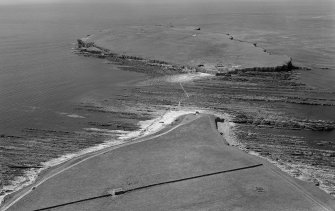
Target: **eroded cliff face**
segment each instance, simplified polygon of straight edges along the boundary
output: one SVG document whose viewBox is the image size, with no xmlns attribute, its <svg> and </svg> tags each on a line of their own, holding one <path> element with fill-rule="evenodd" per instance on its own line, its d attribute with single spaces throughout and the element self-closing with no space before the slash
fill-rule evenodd
<svg viewBox="0 0 335 211">
<path fill-rule="evenodd" d="M 78 40 L 78 48 L 81 53 L 88 56 L 93 56 L 107 58 L 112 61 L 117 62 L 121 60 L 135 61 L 141 63 L 153 66 L 158 66 L 170 72 L 204 72 L 219 75 L 225 75 L 243 71 L 289 71 L 295 68 L 292 64 L 292 59 L 284 55 L 272 55 L 264 49 L 256 46 L 257 44 L 235 39 L 230 35 L 202 31 L 195 27 L 178 28 L 158 26 L 137 27 L 127 27 L 114 30 L 106 30 L 98 33 Z"/>
</svg>

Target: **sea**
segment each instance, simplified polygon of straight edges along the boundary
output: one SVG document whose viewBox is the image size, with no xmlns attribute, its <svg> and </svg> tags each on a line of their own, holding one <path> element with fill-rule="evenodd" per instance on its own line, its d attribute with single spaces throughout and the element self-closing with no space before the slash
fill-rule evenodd
<svg viewBox="0 0 335 211">
<path fill-rule="evenodd" d="M 158 2 L 134 1 L 130 3 L 83 2 L 18 4 L 12 5 L 0 5 L 0 199 L 34 181 L 40 171 L 65 161 L 81 153 L 89 152 L 97 146 L 106 147 L 117 143 L 124 134 L 143 129 L 138 122 L 151 120 L 157 117 L 166 107 L 151 105 L 150 100 L 140 103 L 135 100 L 130 102 L 122 101 L 125 97 L 141 98 L 140 94 L 132 90 L 137 81 L 146 81 L 148 76 L 142 73 L 125 70 L 104 60 L 75 54 L 76 40 L 104 29 L 129 25 L 170 25 L 181 26 L 188 25 L 199 26 L 203 30 L 233 35 L 242 40 L 255 43 L 273 54 L 282 54 L 290 56 L 295 66 L 306 67 L 301 70 L 295 70 L 295 80 L 309 88 L 319 91 L 335 98 L 335 0 L 257 1 L 244 1 L 204 1 Z M 297 107 L 302 117 L 325 121 L 335 121 L 335 104 L 326 106 Z M 322 137 L 323 141 L 334 145 L 329 148 L 335 152 L 335 132 L 317 134 L 307 131 L 300 132 L 310 137 Z M 330 193 L 335 194 L 335 177 L 330 175 L 326 181 L 320 181 Z M 329 170 L 334 171 L 335 165 L 334 155 L 327 161 Z M 287 108 L 282 106 L 284 114 Z M 210 110 L 211 106 L 205 108 Z"/>
</svg>

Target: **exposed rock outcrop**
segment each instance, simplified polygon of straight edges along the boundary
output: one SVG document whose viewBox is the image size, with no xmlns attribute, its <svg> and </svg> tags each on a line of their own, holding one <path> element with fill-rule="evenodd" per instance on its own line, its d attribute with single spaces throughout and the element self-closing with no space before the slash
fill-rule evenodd
<svg viewBox="0 0 335 211">
<path fill-rule="evenodd" d="M 94 46 L 87 48 L 86 47 L 86 52 L 94 54 L 101 54 L 104 52 L 102 50 L 96 47 L 92 47 Z"/>
<path fill-rule="evenodd" d="M 88 48 L 94 46 L 94 42 L 89 42 L 88 43 L 87 38 L 80 38 L 82 39 L 77 39 L 77 47 L 80 49 L 84 48 Z"/>
<path fill-rule="evenodd" d="M 276 120 L 260 118 L 256 118 L 251 116 L 247 116 L 243 114 L 240 114 L 235 117 L 233 121 L 234 123 L 245 124 L 249 124 L 261 127 L 282 128 L 294 130 L 303 130 L 324 131 L 331 131 L 335 129 L 335 122 L 328 121 L 314 120 L 304 120 L 294 119 L 280 120 Z"/>
<path fill-rule="evenodd" d="M 93 54 L 93 56 L 104 57 L 110 57 L 120 59 L 141 61 L 150 65 L 167 65 L 180 72 L 194 71 L 212 73 L 212 74 L 221 75 L 243 71 L 288 71 L 295 68 L 290 57 L 278 55 L 272 55 L 257 46 L 257 44 L 235 39 L 230 35 L 200 31 L 200 27 L 193 27 L 179 28 L 159 26 L 143 27 L 135 26 L 137 27 L 125 27 L 111 31 L 107 30 L 78 40 L 78 49 L 85 55 Z M 194 35 L 194 30 L 199 31 Z M 237 57 L 231 55 L 241 55 Z"/>
</svg>

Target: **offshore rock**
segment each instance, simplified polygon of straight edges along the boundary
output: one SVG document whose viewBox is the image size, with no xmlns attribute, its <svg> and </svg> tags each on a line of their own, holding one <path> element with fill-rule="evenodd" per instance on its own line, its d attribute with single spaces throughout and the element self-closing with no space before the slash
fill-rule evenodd
<svg viewBox="0 0 335 211">
<path fill-rule="evenodd" d="M 94 43 L 92 42 L 87 41 L 87 38 L 80 38 L 82 39 L 77 39 L 77 45 L 79 49 L 82 48 L 88 48 L 94 46 Z"/>
<path fill-rule="evenodd" d="M 96 47 L 92 47 L 94 46 L 87 48 L 86 51 L 90 53 L 96 54 L 100 54 L 104 52 L 100 49 Z"/>
<path fill-rule="evenodd" d="M 161 26 L 140 26 L 124 27 L 125 26 L 109 30 L 105 30 L 78 40 L 78 48 L 87 48 L 94 47 L 99 49 L 103 52 L 122 59 L 137 58 L 145 62 L 149 60 L 160 61 L 174 66 L 177 71 L 183 70 L 183 72 L 192 72 L 196 71 L 212 73 L 218 75 L 230 72 L 243 71 L 290 71 L 293 67 L 292 62 L 290 57 L 283 55 L 273 55 L 266 52 L 252 43 L 244 42 L 235 39 L 231 39 L 231 35 L 210 32 L 203 30 L 197 30 L 193 27 L 188 27 L 180 28 Z"/>
<path fill-rule="evenodd" d="M 268 119 L 260 118 L 256 118 L 251 116 L 247 116 L 243 114 L 237 114 L 232 121 L 235 123 L 241 124 L 245 124 L 254 125 L 260 127 L 284 128 L 288 129 L 297 130 L 302 130 L 323 131 L 331 131 L 335 129 L 335 122 L 333 121 L 310 120 L 289 119 L 283 120 Z M 318 145 L 320 145 L 319 142 Z"/>
</svg>

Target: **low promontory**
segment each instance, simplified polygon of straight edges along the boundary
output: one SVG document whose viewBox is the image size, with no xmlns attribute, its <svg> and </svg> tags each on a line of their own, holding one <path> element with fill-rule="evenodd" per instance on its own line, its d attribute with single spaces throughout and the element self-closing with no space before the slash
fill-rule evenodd
<svg viewBox="0 0 335 211">
<path fill-rule="evenodd" d="M 78 46 L 81 52 L 105 56 L 106 55 L 112 55 L 120 58 L 133 59 L 145 61 L 151 64 L 158 64 L 179 69 L 190 71 L 210 72 L 218 74 L 242 70 L 286 71 L 292 69 L 292 63 L 290 57 L 283 55 L 273 55 L 267 52 L 255 44 L 234 39 L 231 35 L 210 32 L 196 27 L 185 27 L 157 26 L 126 26 L 124 27 L 101 31 L 95 34 L 78 40 Z"/>
<path fill-rule="evenodd" d="M 13 196 L 5 210 L 21 211 L 34 210 L 69 211 L 88 210 L 92 211 L 105 210 L 244 210 L 288 210 L 329 211 L 335 209 L 335 201 L 327 194 L 311 184 L 294 179 L 263 159 L 248 154 L 232 146 L 228 145 L 223 136 L 221 136 L 216 128 L 215 116 L 195 113 L 181 117 L 161 132 L 130 143 L 105 149 L 95 154 L 74 160 L 64 164 L 46 174 L 33 185 Z"/>
</svg>

